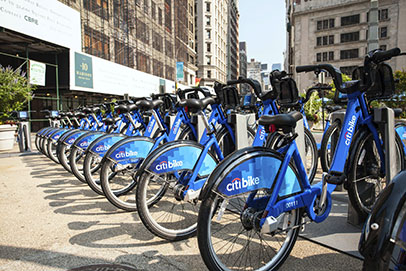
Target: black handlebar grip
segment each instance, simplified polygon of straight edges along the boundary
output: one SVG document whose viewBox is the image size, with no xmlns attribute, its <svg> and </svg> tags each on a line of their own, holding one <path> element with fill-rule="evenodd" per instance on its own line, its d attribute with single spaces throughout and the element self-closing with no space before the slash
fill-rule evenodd
<svg viewBox="0 0 406 271">
<path fill-rule="evenodd" d="M 397 56 L 401 53 L 401 50 L 398 48 L 394 48 L 386 51 L 378 51 L 373 54 L 373 57 L 374 61 L 379 62 L 380 62 L 391 59 L 392 57 Z"/>
<path fill-rule="evenodd" d="M 317 65 L 305 65 L 301 66 L 297 66 L 296 68 L 296 71 L 297 73 L 306 72 L 316 71 L 319 70 L 319 66 Z"/>
</svg>

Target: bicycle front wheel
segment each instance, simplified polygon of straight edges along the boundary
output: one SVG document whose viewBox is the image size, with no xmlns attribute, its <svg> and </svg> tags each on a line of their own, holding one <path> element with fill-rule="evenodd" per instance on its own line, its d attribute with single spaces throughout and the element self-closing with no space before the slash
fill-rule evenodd
<svg viewBox="0 0 406 271">
<path fill-rule="evenodd" d="M 301 215 L 299 210 L 294 210 L 282 214 L 283 218 L 287 223 L 288 227 L 280 227 L 270 234 L 264 234 L 246 221 L 257 214 L 254 210 L 249 210 L 245 206 L 247 194 L 245 194 L 229 199 L 225 207 L 225 200 L 213 192 L 202 204 L 199 212 L 198 225 L 198 243 L 200 252 L 205 263 L 209 270 L 223 271 L 224 270 L 277 270 L 287 258 L 294 245 L 298 235 Z M 256 197 L 264 196 L 265 191 L 258 191 Z"/>
</svg>

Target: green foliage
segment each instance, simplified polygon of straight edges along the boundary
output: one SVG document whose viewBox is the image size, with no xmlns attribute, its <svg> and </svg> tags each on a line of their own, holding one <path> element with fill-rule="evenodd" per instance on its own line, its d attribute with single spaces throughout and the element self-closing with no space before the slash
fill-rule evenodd
<svg viewBox="0 0 406 271">
<path fill-rule="evenodd" d="M 29 84 L 24 72 L 19 69 L 14 71 L 11 67 L 4 67 L 0 66 L 0 122 L 5 120 L 10 119 L 12 111 L 16 111 L 21 110 L 24 108 L 26 102 L 31 98 L 31 94 L 35 87 Z"/>
<path fill-rule="evenodd" d="M 336 89 L 334 82 L 333 81 L 330 83 L 330 87 L 331 85 L 332 87 L 331 91 L 329 91 L 325 93 L 325 97 L 331 100 L 332 103 L 333 101 Z M 350 81 L 351 79 L 348 75 L 344 74 L 342 74 L 342 81 L 345 82 Z"/>
<path fill-rule="evenodd" d="M 402 110 L 401 118 L 406 118 L 406 70 L 401 70 L 403 71 L 395 71 L 394 75 L 394 79 L 399 81 L 395 86 L 396 91 L 394 92 L 396 93 L 394 97 L 389 101 L 385 101 L 384 104 L 389 107 L 392 108 L 401 108 Z"/>
<path fill-rule="evenodd" d="M 310 97 L 310 98 L 306 103 L 304 106 L 304 109 L 306 116 L 307 119 L 316 123 L 321 119 L 322 112 L 321 111 L 322 102 L 320 98 L 319 97 L 317 92 L 313 92 Z"/>
</svg>

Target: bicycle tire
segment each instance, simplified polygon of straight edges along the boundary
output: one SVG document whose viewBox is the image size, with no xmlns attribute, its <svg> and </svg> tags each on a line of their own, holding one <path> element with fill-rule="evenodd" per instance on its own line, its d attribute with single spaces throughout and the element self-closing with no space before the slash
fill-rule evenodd
<svg viewBox="0 0 406 271">
<path fill-rule="evenodd" d="M 320 159 L 321 165 L 323 172 L 328 172 L 333 158 L 334 157 L 335 147 L 337 144 L 337 142 L 333 142 L 332 139 L 333 136 L 338 140 L 341 129 L 341 123 L 338 121 L 334 121 L 327 130 L 323 137 L 321 144 L 320 153 Z"/>
<path fill-rule="evenodd" d="M 367 132 L 365 133 L 361 133 L 354 146 L 353 159 L 349 169 L 349 173 L 347 179 L 347 190 L 349 199 L 353 207 L 361 218 L 365 219 L 370 212 L 372 207 L 380 193 L 385 188 L 385 177 L 381 177 L 380 168 L 380 158 L 376 148 L 372 133 Z M 402 144 L 398 135 L 395 134 L 397 157 L 396 163 L 397 163 L 399 170 L 404 169 L 404 156 Z M 372 176 L 374 181 L 364 179 L 367 176 Z"/>
<path fill-rule="evenodd" d="M 59 161 L 57 155 L 57 143 L 53 142 L 52 139 L 48 139 L 47 149 L 48 157 L 53 161 L 58 164 L 59 164 Z"/>
<path fill-rule="evenodd" d="M 86 183 L 86 180 L 83 174 L 82 175 L 83 169 L 83 163 L 81 163 L 82 168 L 80 168 L 80 164 L 78 165 L 79 160 L 83 159 L 85 155 L 85 153 L 83 150 L 76 146 L 73 146 L 70 152 L 69 159 L 69 164 L 71 171 L 80 182 Z"/>
<path fill-rule="evenodd" d="M 135 173 L 137 166 L 140 162 L 122 169 L 119 173 L 115 172 L 114 173 L 116 165 L 113 161 L 107 160 L 102 166 L 100 176 L 101 187 L 105 196 L 109 201 L 111 203 L 118 208 L 129 212 L 138 210 L 137 209 L 135 198 L 135 194 L 136 182 L 133 177 Z M 186 127 L 179 136 L 179 140 L 191 140 L 195 139 L 195 138 L 190 127 Z M 112 178 L 116 179 L 114 182 Z"/>
<path fill-rule="evenodd" d="M 91 152 L 86 152 L 85 158 L 83 166 L 83 169 L 86 182 L 93 191 L 100 195 L 104 195 L 103 191 L 100 184 L 100 179 L 98 179 L 98 180 L 94 178 L 93 174 L 98 172 L 101 168 L 101 160 L 102 158 L 98 155 Z"/>
<path fill-rule="evenodd" d="M 284 262 L 288 257 L 296 241 L 300 229 L 299 225 L 301 221 L 302 214 L 302 210 L 298 209 L 292 211 L 289 215 L 289 227 L 286 232 L 286 236 L 279 237 L 278 234 L 283 234 L 284 230 L 276 231 L 270 234 L 263 234 L 254 227 L 249 228 L 242 223 L 242 216 L 244 211 L 246 211 L 246 200 L 247 194 L 242 194 L 229 199 L 228 205 L 221 211 L 219 207 L 222 203 L 224 199 L 220 199 L 220 194 L 214 191 L 210 191 L 206 199 L 204 199 L 199 210 L 197 235 L 199 248 L 202 257 L 209 270 L 221 271 L 234 269 L 239 270 L 277 270 Z M 276 246 L 282 242 L 274 257 L 271 257 L 275 248 L 270 246 Z M 279 154 L 273 153 L 272 155 L 283 162 L 283 157 Z M 289 165 L 298 178 L 298 173 L 291 162 Z M 262 195 L 267 192 L 263 190 L 258 190 L 257 195 Z M 237 264 L 245 265 L 247 266 L 237 266 Z M 270 259 L 264 260 L 267 256 Z M 222 174 L 222 176 L 227 176 L 227 174 Z M 275 241 L 270 240 L 275 237 Z M 227 245 L 228 241 L 232 244 Z"/>
</svg>

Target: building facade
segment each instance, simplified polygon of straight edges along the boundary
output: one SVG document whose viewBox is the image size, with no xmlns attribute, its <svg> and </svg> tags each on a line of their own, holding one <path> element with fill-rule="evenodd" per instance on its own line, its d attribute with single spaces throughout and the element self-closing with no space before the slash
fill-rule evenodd
<svg viewBox="0 0 406 271">
<path fill-rule="evenodd" d="M 179 83 L 187 85 L 194 84 L 197 67 L 195 65 L 196 53 L 194 49 L 195 40 L 194 11 L 194 0 L 188 0 L 100 0 L 96 1 L 88 0 L 73 1 L 69 0 L 59 0 L 80 12 L 82 31 L 82 51 L 89 54 L 154 75 L 171 80 L 176 80 L 175 70 L 177 62 L 184 62 L 184 78 Z"/>
<path fill-rule="evenodd" d="M 287 45 L 285 63 L 285 69 L 291 73 L 295 73 L 295 66 L 322 63 L 329 63 L 339 68 L 344 74 L 351 75 L 354 68 L 361 65 L 364 57 L 368 50 L 367 47 L 370 0 L 286 0 L 288 15 L 287 22 Z M 380 48 L 384 50 L 399 47 L 402 51 L 406 50 L 406 32 L 402 29 L 406 24 L 406 18 L 400 15 L 406 12 L 406 1 L 400 0 L 379 0 L 379 25 L 378 36 Z M 303 90 L 311 85 L 316 79 L 313 73 L 302 73 L 295 76 L 299 89 Z M 399 57 L 392 59 L 389 63 L 394 70 L 406 69 L 406 58 Z"/>
<path fill-rule="evenodd" d="M 239 75 L 239 24 L 238 26 L 239 19 L 238 4 L 238 0 L 229 0 L 228 9 L 228 24 L 227 59 L 227 80 L 237 79 Z"/>
<path fill-rule="evenodd" d="M 229 0 L 196 0 L 196 37 L 197 64 L 198 68 L 197 77 L 201 78 L 200 85 L 213 87 L 215 80 L 224 83 L 227 81 L 227 56 L 228 48 L 227 44 L 228 40 L 228 27 L 229 5 Z"/>
</svg>

